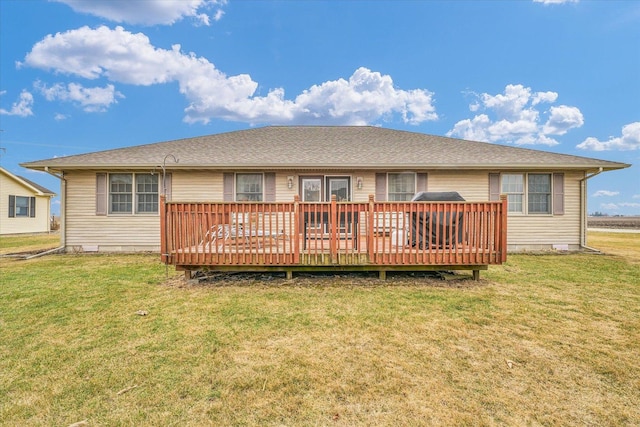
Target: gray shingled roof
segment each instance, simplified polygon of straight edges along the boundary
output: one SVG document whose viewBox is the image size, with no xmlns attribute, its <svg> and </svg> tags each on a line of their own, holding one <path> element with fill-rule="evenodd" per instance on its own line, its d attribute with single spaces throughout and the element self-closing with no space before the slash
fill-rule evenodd
<svg viewBox="0 0 640 427">
<path fill-rule="evenodd" d="M 19 176 L 15 175 L 19 178 L 39 191 L 45 195 L 55 195 L 56 193 L 50 190 L 45 187 L 38 184 L 22 176 Z"/>
<path fill-rule="evenodd" d="M 349 169 L 532 169 L 548 168 L 590 170 L 609 170 L 625 168 L 628 164 L 522 148 L 367 126 L 271 126 L 117 149 L 23 163 L 24 167 L 42 170 L 46 167 L 54 171 L 78 169 L 146 169 L 161 166 L 166 155 L 171 154 L 180 159 L 178 164 L 167 160 L 167 168 L 176 169 Z"/>
</svg>

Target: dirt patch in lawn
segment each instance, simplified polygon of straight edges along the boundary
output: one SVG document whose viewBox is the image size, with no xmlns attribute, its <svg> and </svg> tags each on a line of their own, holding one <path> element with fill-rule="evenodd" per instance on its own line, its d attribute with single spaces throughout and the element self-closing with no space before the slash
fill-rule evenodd
<svg viewBox="0 0 640 427">
<path fill-rule="evenodd" d="M 292 279 L 286 279 L 284 273 L 257 273 L 245 272 L 239 273 L 197 272 L 192 279 L 187 279 L 182 275 L 171 277 L 165 282 L 168 286 L 178 287 L 192 287 L 197 286 L 206 287 L 245 286 L 270 286 L 275 287 L 288 286 L 317 287 L 346 286 L 363 287 L 402 286 L 419 286 L 453 288 L 472 288 L 486 285 L 484 281 L 474 281 L 471 274 L 446 271 L 439 271 L 435 272 L 387 272 L 387 280 L 380 280 L 376 272 L 306 273 L 295 273 Z"/>
</svg>

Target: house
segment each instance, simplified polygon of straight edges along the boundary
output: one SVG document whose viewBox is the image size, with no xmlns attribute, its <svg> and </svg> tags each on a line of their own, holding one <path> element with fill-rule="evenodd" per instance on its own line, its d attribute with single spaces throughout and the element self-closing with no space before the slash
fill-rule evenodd
<svg viewBox="0 0 640 427">
<path fill-rule="evenodd" d="M 170 203 L 293 203 L 296 196 L 299 203 L 329 202 L 334 195 L 337 202 L 368 203 L 370 194 L 378 202 L 407 202 L 418 192 L 457 192 L 468 202 L 480 203 L 498 201 L 501 194 L 506 195 L 508 231 L 507 239 L 508 251 L 564 249 L 576 250 L 586 246 L 587 180 L 601 172 L 626 168 L 628 164 L 522 148 L 367 126 L 271 126 L 25 163 L 23 167 L 52 173 L 62 180 L 62 242 L 68 251 L 161 251 L 162 193 Z M 395 217 L 391 214 L 386 214 L 386 225 Z"/>
<path fill-rule="evenodd" d="M 27 233 L 42 233 L 50 231 L 50 202 L 55 193 L 23 177 L 13 174 L 0 166 L 0 235 Z"/>
</svg>

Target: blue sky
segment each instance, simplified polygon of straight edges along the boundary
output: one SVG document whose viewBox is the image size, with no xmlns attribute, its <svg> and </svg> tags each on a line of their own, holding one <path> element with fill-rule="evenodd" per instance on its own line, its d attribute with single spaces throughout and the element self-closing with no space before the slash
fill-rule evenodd
<svg viewBox="0 0 640 427">
<path fill-rule="evenodd" d="M 330 1 L 90 0 L 0 0 L 0 164 L 14 174 L 22 175 L 57 192 L 60 184 L 55 177 L 21 168 L 19 163 L 42 159 L 274 124 L 366 124 L 631 163 L 631 168 L 602 174 L 589 181 L 589 212 L 640 216 L 640 1 L 518 0 L 512 1 Z M 57 198 L 52 211 L 60 211 Z"/>
</svg>

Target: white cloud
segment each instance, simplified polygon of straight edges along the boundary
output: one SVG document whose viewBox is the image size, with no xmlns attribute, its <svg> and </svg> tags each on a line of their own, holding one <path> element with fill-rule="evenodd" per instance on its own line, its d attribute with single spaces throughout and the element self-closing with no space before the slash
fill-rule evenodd
<svg viewBox="0 0 640 427">
<path fill-rule="evenodd" d="M 631 197 L 634 199 L 640 199 L 640 194 L 636 194 Z"/>
<path fill-rule="evenodd" d="M 403 90 L 395 88 L 391 77 L 362 67 L 356 70 L 348 80 L 340 79 L 314 85 L 291 100 L 285 99 L 284 88 L 271 89 L 266 96 L 254 96 L 258 85 L 247 73 L 228 77 L 205 58 L 183 53 L 177 44 L 169 50 L 154 47 L 143 33 L 132 34 L 121 27 L 113 29 L 103 26 L 95 29 L 87 27 L 47 36 L 35 45 L 20 64 L 90 79 L 105 78 L 114 82 L 136 85 L 147 85 L 178 82 L 180 92 L 189 100 L 185 121 L 207 123 L 213 118 L 254 123 L 288 124 L 299 123 L 349 124 L 367 124 L 396 115 L 400 116 L 405 123 L 417 124 L 438 118 L 433 105 L 432 93 L 424 89 Z"/>
<path fill-rule="evenodd" d="M 201 11 L 216 5 L 220 6 L 226 4 L 226 0 L 150 0 L 141 1 L 121 0 L 54 0 L 68 5 L 76 12 L 85 13 L 104 18 L 115 22 L 148 25 L 170 25 L 186 17 L 194 18 L 198 22 L 205 25 L 209 25 L 210 17 Z M 213 18 L 216 22 L 222 17 L 223 11 L 218 9 Z"/>
<path fill-rule="evenodd" d="M 600 191 L 596 191 L 592 196 L 594 197 L 611 196 L 615 196 L 619 194 L 619 192 L 617 191 L 599 190 Z"/>
<path fill-rule="evenodd" d="M 13 115 L 21 117 L 25 117 L 33 115 L 32 109 L 34 101 L 33 96 L 29 91 L 23 90 L 20 94 L 18 100 L 12 104 L 12 108 L 10 110 L 0 109 L 0 114 L 5 115 Z M 3 91 L 1 95 L 4 95 L 7 91 Z"/>
<path fill-rule="evenodd" d="M 568 130 L 582 126 L 584 122 L 583 116 L 578 108 L 564 105 L 550 107 L 548 111 L 541 110 L 542 105 L 553 103 L 557 100 L 558 94 L 554 92 L 532 92 L 531 88 L 520 85 L 506 85 L 504 93 L 495 95 L 484 93 L 479 95 L 474 93 L 475 99 L 470 105 L 470 111 L 478 113 L 473 119 L 465 119 L 457 122 L 447 135 L 467 139 L 490 142 L 511 142 L 519 145 L 532 144 L 555 145 L 559 143 L 551 136 L 565 134 Z M 545 124 L 540 124 L 541 116 L 546 116 Z"/>
<path fill-rule="evenodd" d="M 630 202 L 622 202 L 618 203 L 604 203 L 600 205 L 601 209 L 606 210 L 611 210 L 615 211 L 620 209 L 623 208 L 640 208 L 640 203 Z"/>
<path fill-rule="evenodd" d="M 68 116 L 61 113 L 56 113 L 54 117 L 55 120 L 58 121 L 66 120 L 68 117 Z"/>
<path fill-rule="evenodd" d="M 36 82 L 33 86 L 37 89 L 44 95 L 47 100 L 52 101 L 58 100 L 65 101 L 69 101 L 81 106 L 82 109 L 87 112 L 104 112 L 112 104 L 117 103 L 117 98 L 125 97 L 119 92 L 115 91 L 115 87 L 111 84 L 101 87 L 86 88 L 77 83 L 70 83 L 66 86 L 60 83 L 55 84 L 49 87 L 40 82 Z"/>
<path fill-rule="evenodd" d="M 591 137 L 587 138 L 581 143 L 577 145 L 577 148 L 596 151 L 603 151 L 614 150 L 627 151 L 640 149 L 640 122 L 633 122 L 622 127 L 622 137 L 610 137 L 608 141 L 601 142 L 597 138 Z"/>
<path fill-rule="evenodd" d="M 549 117 L 543 128 L 543 132 L 546 134 L 559 135 L 563 135 L 569 130 L 573 128 L 581 127 L 584 123 L 583 115 L 578 108 L 563 105 L 556 107 L 551 107 Z"/>
<path fill-rule="evenodd" d="M 617 204 L 613 203 L 604 203 L 599 206 L 604 210 L 618 210 L 619 208 Z"/>
</svg>

